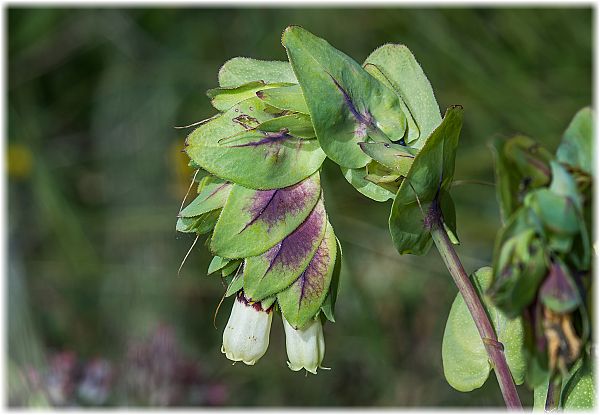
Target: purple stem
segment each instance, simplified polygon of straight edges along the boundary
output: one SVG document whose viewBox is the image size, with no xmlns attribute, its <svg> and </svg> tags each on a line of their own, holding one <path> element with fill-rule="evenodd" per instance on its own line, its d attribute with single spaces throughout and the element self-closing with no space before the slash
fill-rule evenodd
<svg viewBox="0 0 600 415">
<path fill-rule="evenodd" d="M 498 340 L 493 327 L 477 293 L 472 284 L 443 226 L 443 217 L 438 204 L 434 200 L 426 222 L 430 227 L 431 235 L 446 266 L 466 304 L 484 344 L 493 367 L 507 408 L 512 409 L 523 409 L 512 377 L 504 354 L 503 346 Z"/>
</svg>

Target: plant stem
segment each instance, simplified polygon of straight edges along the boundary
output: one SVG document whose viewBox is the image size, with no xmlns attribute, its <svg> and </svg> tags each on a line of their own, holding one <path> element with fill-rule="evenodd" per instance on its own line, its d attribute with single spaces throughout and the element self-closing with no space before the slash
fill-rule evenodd
<svg viewBox="0 0 600 415">
<path fill-rule="evenodd" d="M 498 340 L 493 327 L 477 293 L 470 280 L 443 226 L 443 217 L 436 199 L 432 204 L 426 221 L 428 225 L 434 242 L 448 270 L 451 275 L 471 314 L 495 371 L 506 406 L 510 409 L 523 409 L 511 374 L 507 364 L 502 345 Z"/>
</svg>

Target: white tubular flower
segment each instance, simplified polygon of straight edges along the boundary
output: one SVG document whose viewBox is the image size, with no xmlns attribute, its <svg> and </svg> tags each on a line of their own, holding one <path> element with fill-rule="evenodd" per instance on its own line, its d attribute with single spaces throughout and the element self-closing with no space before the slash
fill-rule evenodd
<svg viewBox="0 0 600 415">
<path fill-rule="evenodd" d="M 249 304 L 242 295 L 238 295 L 234 302 L 231 314 L 223 334 L 223 343 L 221 351 L 225 354 L 227 358 L 235 362 L 242 361 L 248 365 L 253 365 L 265 354 L 269 344 L 269 337 L 272 320 L 272 312 L 263 311 L 260 306 L 260 303 Z"/>
<path fill-rule="evenodd" d="M 317 319 L 310 322 L 300 329 L 296 330 L 283 318 L 284 327 L 286 336 L 286 345 L 288 360 L 288 367 L 295 372 L 304 369 L 316 375 L 318 368 L 326 369 L 321 366 L 325 351 L 325 345 L 321 320 Z"/>
</svg>

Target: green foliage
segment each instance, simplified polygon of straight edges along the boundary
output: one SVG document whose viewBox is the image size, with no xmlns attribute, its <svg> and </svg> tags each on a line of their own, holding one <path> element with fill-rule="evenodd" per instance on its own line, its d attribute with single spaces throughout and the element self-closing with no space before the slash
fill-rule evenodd
<svg viewBox="0 0 600 415">
<path fill-rule="evenodd" d="M 399 99 L 395 93 L 373 77 L 351 58 L 334 48 L 327 42 L 299 27 L 289 27 L 284 31 L 282 42 L 287 51 L 290 62 L 300 82 L 321 147 L 328 157 L 341 166 L 349 168 L 362 168 L 368 163 L 369 157 L 361 151 L 357 144 L 364 141 L 369 137 L 374 140 L 386 142 L 402 139 L 406 128 L 406 119 L 400 105 Z"/>
<path fill-rule="evenodd" d="M 193 218 L 209 212 L 223 207 L 231 190 L 232 186 L 230 183 L 213 176 L 206 176 L 200 180 L 198 187 L 198 196 L 180 212 L 178 216 L 182 218 Z"/>
<path fill-rule="evenodd" d="M 483 342 L 478 332 L 472 317 L 461 295 L 457 294 L 450 311 L 446 325 L 442 346 L 442 357 L 444 368 L 444 374 L 449 384 L 456 389 L 463 392 L 471 391 L 480 387 L 485 383 L 492 368 Z M 499 341 L 504 345 L 504 353 L 516 385 L 524 382 L 526 366 L 525 355 L 523 351 L 524 329 L 521 318 L 510 319 L 493 305 L 489 297 L 484 294 L 491 282 L 492 276 L 492 269 L 487 266 L 476 271 L 471 277 L 473 283 L 486 309 Z"/>
<path fill-rule="evenodd" d="M 171 278 L 195 235 L 173 235 L 173 223 L 167 216 L 176 214 L 192 174 L 180 157 L 182 130 L 173 130 L 172 125 L 188 124 L 211 111 L 209 99 L 202 99 L 203 90 L 217 86 L 213 79 L 218 67 L 231 56 L 249 54 L 267 59 L 281 59 L 286 55 L 273 33 L 292 20 L 325 38 L 361 63 L 370 46 L 390 41 L 406 43 L 416 55 L 436 89 L 436 96 L 443 105 L 460 102 L 468 112 L 457 157 L 457 178 L 489 180 L 489 158 L 483 145 L 489 137 L 520 131 L 540 138 L 549 149 L 555 148 L 569 114 L 592 100 L 592 8 L 531 9 L 463 8 L 285 9 L 174 9 L 8 8 L 6 12 L 7 34 L 7 164 L 9 275 L 22 267 L 33 325 L 27 332 L 39 338 L 41 347 L 63 348 L 90 356 L 122 356 L 128 340 L 161 319 L 172 324 L 203 373 L 215 373 L 201 390 L 225 390 L 228 397 L 222 404 L 238 406 L 343 406 L 402 405 L 495 407 L 502 404 L 500 394 L 491 382 L 472 394 L 460 394 L 447 387 L 431 390 L 440 375 L 434 348 L 422 347 L 408 359 L 396 359 L 421 345 L 441 342 L 439 324 L 452 283 L 433 261 L 390 256 L 383 248 L 390 239 L 379 217 L 387 207 L 370 203 L 352 190 L 330 162 L 324 167 L 327 210 L 344 246 L 345 265 L 337 318 L 344 328 L 327 328 L 328 364 L 335 372 L 307 380 L 302 376 L 281 376 L 283 357 L 264 361 L 253 370 L 225 364 L 214 356 L 221 332 L 213 328 L 212 314 L 222 293 L 222 284 L 216 279 L 202 282 L 185 276 L 203 275 L 211 258 L 199 239 L 180 278 Z M 490 188 L 469 185 L 453 188 L 464 245 L 461 250 L 469 262 L 486 262 L 497 221 Z M 157 405 L 152 396 L 164 397 L 164 387 L 177 391 L 177 406 L 207 405 L 205 398 L 214 394 L 181 393 L 179 381 L 167 381 L 153 393 L 134 397 L 128 389 L 115 387 L 107 405 Z M 36 174 L 28 178 L 13 176 L 13 143 L 33 153 Z M 30 349 L 31 337 L 21 341 L 10 333 L 7 344 L 11 358 Z M 13 313 L 14 291 L 10 289 L 8 322 L 20 328 L 24 313 Z M 224 303 L 215 324 L 222 329 L 227 307 Z M 60 59 L 47 59 L 50 50 L 60 50 Z M 357 226 L 340 232 L 339 226 L 353 222 Z M 8 392 L 7 405 L 15 404 L 15 396 Z M 397 337 L 389 327 L 402 327 Z M 524 405 L 530 397 L 520 389 Z M 24 378 L 18 372 L 8 380 Z"/>
<path fill-rule="evenodd" d="M 393 203 L 389 220 L 390 231 L 395 247 L 401 254 L 410 253 L 421 255 L 427 252 L 432 243 L 429 231 L 424 225 L 424 217 L 433 201 L 441 191 L 448 192 L 452 183 L 454 171 L 454 163 L 459 135 L 462 125 L 462 107 L 455 106 L 448 109 L 441 124 L 436 128 L 415 158 L 409 172 L 400 187 Z M 443 212 L 445 217 L 448 212 Z"/>
<path fill-rule="evenodd" d="M 570 379 L 565 387 L 569 368 L 576 370 L 576 361 L 589 360 L 588 352 L 590 301 L 586 293 L 590 287 L 590 253 L 591 203 L 589 190 L 591 183 L 592 114 L 590 108 L 585 108 L 576 114 L 564 135 L 555 157 L 530 138 L 519 136 L 495 143 L 498 196 L 506 223 L 497 236 L 494 252 L 494 280 L 489 291 L 496 306 L 510 316 L 527 316 L 529 327 L 526 341 L 529 367 L 528 381 L 535 389 L 536 405 L 543 408 L 549 380 L 559 386 L 563 384 L 561 407 L 592 405 L 587 380 L 581 380 L 581 394 L 576 392 L 570 403 L 564 397 L 570 389 L 578 389 Z"/>
<path fill-rule="evenodd" d="M 442 224 L 452 243 L 458 244 L 455 204 L 449 193 L 454 179 L 456 153 L 462 125 L 462 106 L 449 106 L 442 120 L 431 85 L 411 52 L 403 45 L 385 45 L 373 52 L 362 66 L 328 42 L 299 27 L 286 28 L 281 39 L 291 64 L 240 59 L 227 62 L 219 71 L 220 87 L 207 92 L 215 108 L 225 112 L 204 122 L 188 137 L 186 151 L 195 165 L 223 179 L 218 185 L 228 187 L 212 205 L 206 201 L 209 189 L 199 190 L 200 196 L 186 208 L 180 220 L 197 220 L 214 206 L 219 217 L 210 240 L 210 248 L 216 256 L 208 271 L 220 270 L 228 285 L 225 296 L 241 292 L 249 303 L 260 302 L 263 310 L 274 305 L 296 330 L 317 318 L 335 321 L 334 307 L 339 285 L 341 249 L 329 222 L 320 187 L 319 170 L 326 156 L 339 165 L 346 180 L 365 196 L 377 201 L 393 200 L 388 224 L 393 242 L 399 253 L 425 254 L 433 243 L 430 234 L 434 214 L 441 214 Z M 558 255 L 573 263 L 585 264 L 589 249 L 585 203 L 588 198 L 579 192 L 589 189 L 589 159 L 580 159 L 576 153 L 586 148 L 591 130 L 588 113 L 583 112 L 573 121 L 564 138 L 558 161 L 529 137 L 521 136 L 494 142 L 498 196 L 505 225 L 496 241 L 493 267 L 481 268 L 471 277 L 500 342 L 516 385 L 524 382 L 527 369 L 532 367 L 526 356 L 540 357 L 525 348 L 527 334 L 521 312 L 537 300 L 548 310 L 558 313 L 561 327 L 571 322 L 560 317 L 583 305 L 568 267 Z M 456 390 L 469 391 L 482 387 L 493 367 L 473 319 L 460 293 L 452 305 L 444 335 L 442 354 L 446 379 Z M 584 256 L 572 253 L 572 246 L 580 246 Z M 199 226 L 187 222 L 185 229 L 192 232 Z M 542 367 L 537 375 L 551 379 Z M 570 337 L 571 354 L 577 340 Z M 545 392 L 538 388 L 536 401 Z"/>
<path fill-rule="evenodd" d="M 593 132 L 592 124 L 593 120 L 593 113 L 591 108 L 587 107 L 580 110 L 573 119 L 565 132 L 561 143 L 556 152 L 556 156 L 558 161 L 580 169 L 589 174 L 592 174 L 592 165 L 593 143 L 591 139 Z"/>
<path fill-rule="evenodd" d="M 224 88 L 222 87 L 209 90 L 207 92 L 208 97 L 211 98 L 211 103 L 218 111 L 226 111 L 235 105 L 247 99 L 254 98 L 259 91 L 265 91 L 271 88 L 285 87 L 291 85 L 286 83 L 277 83 L 267 84 L 262 81 L 255 81 L 232 88 Z"/>
<path fill-rule="evenodd" d="M 206 170 L 224 179 L 246 187 L 257 189 L 273 189 L 292 185 L 309 176 L 319 169 L 325 157 L 316 140 L 307 140 L 296 137 L 284 130 L 274 133 L 260 130 L 260 123 L 276 118 L 272 109 L 255 96 L 237 104 L 218 117 L 210 120 L 192 132 L 187 140 L 186 152 L 196 163 Z"/>
<path fill-rule="evenodd" d="M 341 167 L 342 173 L 347 181 L 351 184 L 362 194 L 373 200 L 380 202 L 384 202 L 395 197 L 395 192 L 387 189 L 371 181 L 364 179 L 367 175 L 367 168 L 352 169 Z"/>
<path fill-rule="evenodd" d="M 300 183 L 287 188 L 264 191 L 249 189 L 239 185 L 235 184 L 224 207 L 210 242 L 210 250 L 220 256 L 228 258 L 242 258 L 262 254 L 294 231 L 313 211 L 321 194 L 320 179 L 319 174 L 315 173 Z"/>
<path fill-rule="evenodd" d="M 257 96 L 269 105 L 283 111 L 290 111 L 308 115 L 309 111 L 304 98 L 301 87 L 297 84 L 294 85 L 271 89 L 264 89 L 258 92 Z"/>
<path fill-rule="evenodd" d="M 550 181 L 550 171 L 549 162 L 552 156 L 531 138 L 520 135 L 507 140 L 500 137 L 493 142 L 493 150 L 495 158 L 496 186 L 497 198 L 500 206 L 501 216 L 504 222 L 511 216 L 522 203 L 526 191 L 545 185 Z"/>
<path fill-rule="evenodd" d="M 364 62 L 365 67 L 372 65 L 384 76 L 408 108 L 409 114 L 406 118 L 414 119 L 417 131 L 412 133 L 409 122 L 408 138 L 406 143 L 417 149 L 421 149 L 431 134 L 442 121 L 438 105 L 430 83 L 411 51 L 405 45 L 386 44 L 373 51 Z"/>
<path fill-rule="evenodd" d="M 325 236 L 327 226 L 325 209 L 322 198 L 312 210 L 309 216 L 294 231 L 290 233 L 276 246 L 261 255 L 251 257 L 246 259 L 244 271 L 244 284 L 245 294 L 257 301 L 276 294 L 288 287 L 303 274 L 311 261 Z"/>
<path fill-rule="evenodd" d="M 235 88 L 253 82 L 261 81 L 265 83 L 298 83 L 291 66 L 288 62 L 274 61 L 265 61 L 241 57 L 236 57 L 226 62 L 220 69 L 218 75 L 219 86 L 223 88 Z"/>
<path fill-rule="evenodd" d="M 586 358 L 581 365 L 570 378 L 564 388 L 561 396 L 563 409 L 568 410 L 588 410 L 595 407 L 595 390 L 593 374 L 593 367 L 591 358 Z"/>
</svg>

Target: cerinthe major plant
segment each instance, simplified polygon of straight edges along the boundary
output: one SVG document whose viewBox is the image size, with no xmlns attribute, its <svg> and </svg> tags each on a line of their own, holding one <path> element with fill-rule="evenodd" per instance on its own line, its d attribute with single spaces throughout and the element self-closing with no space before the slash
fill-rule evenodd
<svg viewBox="0 0 600 415">
<path fill-rule="evenodd" d="M 362 65 L 303 28 L 291 26 L 281 36 L 290 62 L 234 58 L 225 63 L 218 73 L 219 87 L 207 92 L 219 114 L 203 122 L 188 136 L 185 149 L 197 174 L 198 196 L 179 213 L 177 230 L 208 235 L 207 244 L 214 256 L 207 274 L 219 273 L 228 284 L 224 297 L 234 296 L 233 308 L 223 335 L 222 351 L 230 359 L 252 365 L 266 353 L 273 316 L 280 313 L 284 326 L 289 368 L 316 373 L 322 366 L 325 349 L 322 324 L 334 321 L 342 251 L 329 220 L 319 170 L 326 157 L 338 164 L 346 180 L 366 197 L 378 202 L 393 200 L 389 221 L 392 240 L 399 253 L 422 255 L 435 243 L 459 291 L 448 318 L 442 350 L 445 377 L 456 390 L 469 391 L 482 386 L 493 368 L 508 408 L 521 408 L 515 385 L 528 381 L 545 406 L 585 406 L 591 389 L 589 305 L 590 262 L 591 116 L 587 109 L 575 118 L 555 157 L 528 138 L 519 137 L 495 143 L 498 192 L 505 223 L 498 236 L 493 265 L 467 275 L 452 245 L 458 243 L 455 208 L 450 192 L 463 113 L 461 105 L 450 106 L 442 119 L 431 85 L 408 47 L 388 43 L 372 52 Z"/>
</svg>

